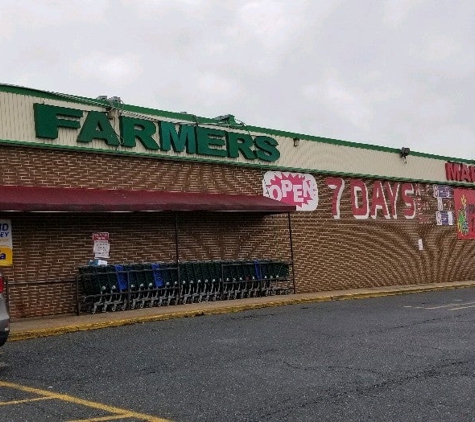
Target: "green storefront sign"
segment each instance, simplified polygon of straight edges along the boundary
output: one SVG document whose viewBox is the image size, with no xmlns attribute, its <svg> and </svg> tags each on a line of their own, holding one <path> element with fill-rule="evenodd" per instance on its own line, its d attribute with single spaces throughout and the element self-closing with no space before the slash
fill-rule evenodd
<svg viewBox="0 0 475 422">
<path fill-rule="evenodd" d="M 36 137 L 46 139 L 58 139 L 59 128 L 67 128 L 78 132 L 77 143 L 90 143 L 94 140 L 99 140 L 112 147 L 121 147 L 132 150 L 140 143 L 146 149 L 152 151 L 174 151 L 174 152 L 226 158 L 237 158 L 241 156 L 247 160 L 259 160 L 267 162 L 273 162 L 279 159 L 278 142 L 273 138 L 266 136 L 258 136 L 254 137 L 245 133 L 229 132 L 220 128 L 212 128 L 186 124 L 177 124 L 165 121 L 156 121 L 126 116 L 119 116 L 120 133 L 116 133 L 106 113 L 95 111 L 86 112 L 82 110 L 36 103 L 34 107 Z M 82 123 L 85 112 L 87 117 Z"/>
</svg>

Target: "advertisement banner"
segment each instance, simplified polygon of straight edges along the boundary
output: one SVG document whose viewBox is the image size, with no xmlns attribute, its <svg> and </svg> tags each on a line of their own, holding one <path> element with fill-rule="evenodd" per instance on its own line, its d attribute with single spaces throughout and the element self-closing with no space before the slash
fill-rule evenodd
<svg viewBox="0 0 475 422">
<path fill-rule="evenodd" d="M 454 200 L 456 216 L 457 231 L 458 239 L 475 239 L 475 191 L 467 189 L 454 189 Z"/>
<path fill-rule="evenodd" d="M 316 180 L 312 175 L 307 174 L 273 171 L 269 171 L 265 173 L 263 181 L 263 192 L 264 196 L 275 200 L 296 206 L 297 211 L 314 211 L 318 205 L 318 190 Z"/>
<path fill-rule="evenodd" d="M 453 198 L 454 191 L 453 187 L 446 185 L 438 185 L 434 184 L 433 187 L 433 196 L 436 198 Z"/>
<path fill-rule="evenodd" d="M 452 226 L 454 220 L 452 211 L 437 211 L 436 214 L 436 224 L 442 226 Z"/>
<path fill-rule="evenodd" d="M 13 264 L 12 251 L 12 241 L 11 220 L 0 219 L 0 266 L 10 266 Z"/>
</svg>

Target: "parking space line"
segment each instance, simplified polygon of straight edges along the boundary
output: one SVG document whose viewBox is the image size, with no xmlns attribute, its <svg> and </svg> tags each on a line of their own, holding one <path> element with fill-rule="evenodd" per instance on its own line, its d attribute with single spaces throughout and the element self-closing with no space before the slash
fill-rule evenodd
<svg viewBox="0 0 475 422">
<path fill-rule="evenodd" d="M 5 402 L 0 402 L 0 406 L 14 405 L 19 404 L 28 403 L 36 401 L 48 400 L 52 400 L 55 398 L 49 397 L 36 397 L 38 398 L 25 399 L 21 400 L 17 400 Z"/>
<path fill-rule="evenodd" d="M 456 308 L 448 309 L 451 310 L 455 310 L 473 307 L 475 306 L 475 302 L 471 302 L 463 303 L 457 302 L 459 303 L 451 303 L 442 305 L 434 306 L 414 306 L 406 305 L 403 307 L 408 308 L 416 309 L 433 310 L 446 308 L 450 308 L 456 306 Z"/>
<path fill-rule="evenodd" d="M 65 422 L 94 422 L 109 421 L 117 419 L 123 419 L 135 417 L 132 415 L 129 416 L 128 414 L 124 415 L 120 414 L 119 415 L 107 416 L 94 418 L 90 418 L 77 420 L 70 420 Z"/>
<path fill-rule="evenodd" d="M 454 306 L 469 305 L 475 304 L 475 302 L 468 302 L 466 303 L 454 303 L 443 305 L 432 307 L 428 307 L 424 309 L 428 309 L 431 310 L 433 309 L 437 309 L 441 308 Z"/>
<path fill-rule="evenodd" d="M 450 311 L 454 311 L 464 309 L 471 308 L 475 307 L 475 304 L 467 306 L 462 306 L 450 309 Z"/>
<path fill-rule="evenodd" d="M 149 422 L 171 422 L 170 420 L 132 411 L 111 406 L 101 403 L 90 401 L 67 395 L 25 386 L 18 384 L 8 382 L 0 381 L 0 387 L 10 388 L 24 392 L 35 394 L 46 398 L 59 400 L 111 413 L 114 414 L 109 417 L 118 416 L 124 418 L 134 418 Z M 33 401 L 37 398 L 33 398 L 25 401 Z M 95 419 L 87 419 L 83 421 L 92 421 Z M 102 419 L 105 420 L 112 420 L 110 419 Z"/>
</svg>

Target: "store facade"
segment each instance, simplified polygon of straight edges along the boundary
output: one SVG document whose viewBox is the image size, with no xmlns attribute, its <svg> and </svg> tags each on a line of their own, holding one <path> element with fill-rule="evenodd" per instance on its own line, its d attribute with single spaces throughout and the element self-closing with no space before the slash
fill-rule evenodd
<svg viewBox="0 0 475 422">
<path fill-rule="evenodd" d="M 126 105 L 118 97 L 90 99 L 6 85 L 0 86 L 0 150 L 2 154 L 0 181 L 0 267 L 8 282 L 10 309 L 14 318 L 75 312 L 77 270 L 94 257 L 94 236 L 107 232 L 107 261 L 111 263 L 165 262 L 204 260 L 277 259 L 291 262 L 296 293 L 375 286 L 463 281 L 475 277 L 475 271 L 469 264 L 474 254 L 475 195 L 471 188 L 475 179 L 475 169 L 470 162 L 414 152 L 406 148 L 394 149 L 314 137 L 244 125 L 229 115 L 211 119 Z"/>
</svg>

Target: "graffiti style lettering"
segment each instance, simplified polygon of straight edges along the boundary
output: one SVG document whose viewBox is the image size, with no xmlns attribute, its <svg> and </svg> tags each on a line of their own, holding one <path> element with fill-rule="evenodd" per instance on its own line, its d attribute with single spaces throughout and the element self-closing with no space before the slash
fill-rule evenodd
<svg viewBox="0 0 475 422">
<path fill-rule="evenodd" d="M 391 215 L 393 219 L 397 219 L 397 210 L 396 205 L 398 197 L 400 185 L 399 183 L 396 183 L 392 188 L 390 182 L 385 182 L 384 186 L 385 186 L 387 194 L 388 199 L 390 203 L 391 209 Z"/>
<path fill-rule="evenodd" d="M 373 188 L 373 192 L 371 206 L 370 214 L 373 219 L 376 219 L 378 210 L 382 210 L 383 215 L 386 219 L 390 219 L 390 216 L 384 192 L 383 185 L 381 181 L 375 181 Z"/>
<path fill-rule="evenodd" d="M 407 207 L 404 210 L 404 215 L 406 219 L 414 219 L 416 215 L 416 205 L 414 195 L 415 192 L 413 184 L 409 183 L 404 183 L 401 187 L 402 195 L 402 199 Z"/>
<path fill-rule="evenodd" d="M 341 178 L 329 177 L 326 179 L 326 183 L 329 188 L 334 190 L 332 205 L 332 214 L 334 219 L 340 219 L 340 206 L 342 194 L 345 187 L 345 181 Z"/>
<path fill-rule="evenodd" d="M 415 219 L 417 209 L 415 199 L 415 189 L 412 183 L 406 183 L 402 184 L 398 183 L 391 184 L 390 182 L 375 181 L 373 185 L 371 199 L 369 194 L 370 190 L 364 181 L 360 179 L 351 179 L 349 184 L 351 209 L 354 219 L 367 219 L 370 217 L 377 220 L 378 214 L 381 215 L 386 219 L 397 219 L 397 204 L 401 193 L 401 199 L 405 205 L 404 214 L 404 218 L 409 219 Z M 334 219 L 341 219 L 341 203 L 344 197 L 346 183 L 342 178 L 332 177 L 327 177 L 325 181 L 329 189 L 333 190 L 332 205 L 332 215 Z"/>
<path fill-rule="evenodd" d="M 367 219 L 369 215 L 368 198 L 368 192 L 367 188 L 365 184 L 362 180 L 357 179 L 353 179 L 350 181 L 351 197 L 351 201 L 353 214 L 356 219 Z M 361 201 L 358 201 L 360 197 Z"/>
</svg>

